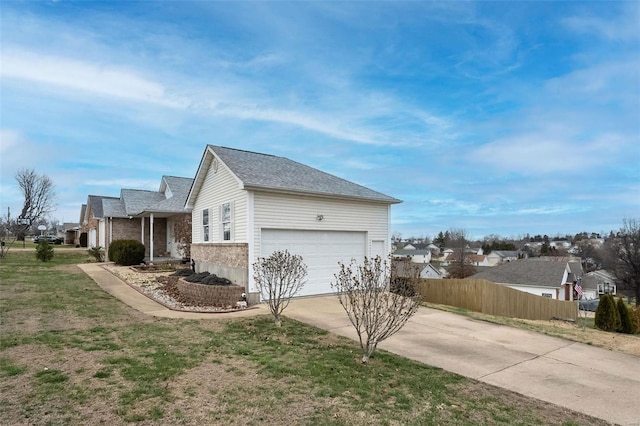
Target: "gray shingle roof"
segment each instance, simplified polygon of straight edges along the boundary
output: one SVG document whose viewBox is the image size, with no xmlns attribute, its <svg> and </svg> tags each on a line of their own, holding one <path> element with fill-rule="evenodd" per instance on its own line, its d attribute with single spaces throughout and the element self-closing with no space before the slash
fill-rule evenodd
<svg viewBox="0 0 640 426">
<path fill-rule="evenodd" d="M 148 208 L 165 200 L 164 194 L 156 191 L 129 189 L 121 189 L 121 198 L 124 203 L 125 210 L 127 215 L 130 216 L 136 215 L 144 211 Z"/>
<path fill-rule="evenodd" d="M 241 181 L 246 189 L 256 189 L 273 190 L 361 199 L 390 203 L 398 203 L 402 201 L 365 187 L 305 165 L 282 157 L 217 146 L 210 145 L 208 146 Z"/>
<path fill-rule="evenodd" d="M 105 217 L 128 217 L 123 201 L 120 199 L 103 199 L 103 210 Z"/>
<path fill-rule="evenodd" d="M 550 261 L 530 259 L 523 259 L 505 263 L 492 267 L 473 275 L 468 278 L 477 279 L 483 279 L 500 284 L 508 284 L 553 287 L 558 287 L 563 284 L 563 278 L 567 263 L 566 261 Z"/>
<path fill-rule="evenodd" d="M 80 219 L 79 223 L 83 223 L 84 221 L 85 216 L 86 212 L 87 205 L 86 204 L 82 204 L 81 207 Z"/>
<path fill-rule="evenodd" d="M 188 178 L 169 176 L 163 176 L 163 182 L 169 190 L 167 191 L 162 184 L 161 187 L 161 192 L 164 189 L 166 194 L 171 196 L 154 205 L 144 210 L 149 211 L 178 212 L 185 212 L 184 208 L 193 180 L 192 178 Z"/>
<path fill-rule="evenodd" d="M 109 197 L 93 195 L 88 196 L 87 206 L 90 206 L 93 217 L 99 219 L 104 217 L 103 208 L 103 199 L 108 199 L 117 200 L 117 197 Z"/>
</svg>

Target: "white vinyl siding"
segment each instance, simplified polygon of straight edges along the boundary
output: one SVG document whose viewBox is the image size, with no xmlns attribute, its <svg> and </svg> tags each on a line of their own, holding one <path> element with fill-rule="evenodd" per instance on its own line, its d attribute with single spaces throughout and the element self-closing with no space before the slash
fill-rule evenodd
<svg viewBox="0 0 640 426">
<path fill-rule="evenodd" d="M 371 245 L 371 241 L 385 241 L 385 257 L 389 252 L 388 242 L 389 230 L 389 208 L 388 204 L 333 199 L 299 195 L 291 195 L 261 192 L 254 192 L 254 241 L 256 248 L 261 246 L 260 238 L 261 230 L 266 228 L 279 229 L 346 231 L 366 232 L 368 237 L 366 255 L 371 256 Z M 317 221 L 318 215 L 323 215 L 323 220 Z M 259 253 L 254 253 L 255 258 L 263 255 Z"/>
<path fill-rule="evenodd" d="M 223 163 L 218 162 L 218 169 L 215 173 L 213 167 L 209 167 L 204 182 L 193 207 L 192 227 L 193 243 L 202 243 L 202 210 L 209 209 L 210 243 L 223 242 L 220 224 L 221 220 L 220 208 L 223 203 L 232 203 L 232 210 L 231 237 L 233 242 L 247 242 L 246 224 L 247 220 L 247 192 L 241 189 L 238 181 Z"/>
</svg>

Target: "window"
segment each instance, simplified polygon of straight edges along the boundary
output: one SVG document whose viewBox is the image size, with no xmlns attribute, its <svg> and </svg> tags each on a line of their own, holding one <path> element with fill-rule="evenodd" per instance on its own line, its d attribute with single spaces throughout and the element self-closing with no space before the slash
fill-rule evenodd
<svg viewBox="0 0 640 426">
<path fill-rule="evenodd" d="M 208 209 L 204 209 L 202 215 L 203 236 L 203 241 L 208 243 L 209 239 L 209 211 Z"/>
<path fill-rule="evenodd" d="M 231 203 L 224 203 L 221 207 L 221 215 L 220 213 L 221 221 L 221 233 L 223 241 L 232 241 L 232 212 Z"/>
<path fill-rule="evenodd" d="M 552 294 L 548 293 L 542 293 L 542 297 L 552 298 Z"/>
</svg>

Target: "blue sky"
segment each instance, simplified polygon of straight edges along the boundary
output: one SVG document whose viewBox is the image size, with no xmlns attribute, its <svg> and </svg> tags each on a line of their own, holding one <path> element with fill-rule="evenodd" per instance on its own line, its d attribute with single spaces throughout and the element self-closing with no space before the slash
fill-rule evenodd
<svg viewBox="0 0 640 426">
<path fill-rule="evenodd" d="M 392 230 L 407 236 L 435 236 L 440 229 L 463 228 L 474 238 L 496 233 L 505 236 L 607 231 L 619 228 L 623 218 L 640 216 L 640 13 L 640 2 L 118 2 L 6 2 L 0 3 L 1 62 L 0 66 L 1 212 L 18 211 L 22 201 L 13 176 L 23 166 L 48 175 L 57 187 L 57 220 L 76 221 L 88 194 L 118 196 L 120 188 L 158 189 L 162 174 L 193 177 L 207 143 L 285 156 L 403 200 L 392 209 Z"/>
</svg>

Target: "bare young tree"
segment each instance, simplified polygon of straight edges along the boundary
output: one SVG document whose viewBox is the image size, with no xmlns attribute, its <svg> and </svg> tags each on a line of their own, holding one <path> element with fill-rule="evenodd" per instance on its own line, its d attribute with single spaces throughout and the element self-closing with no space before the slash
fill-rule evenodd
<svg viewBox="0 0 640 426">
<path fill-rule="evenodd" d="M 389 292 L 391 277 L 389 262 L 383 260 L 378 256 L 374 259 L 365 258 L 363 265 L 358 265 L 354 259 L 349 265 L 339 262 L 340 269 L 332 286 L 337 293 L 339 299 L 357 333 L 362 353 L 362 363 L 367 363 L 375 351 L 378 344 L 399 331 L 417 310 L 421 299 L 420 295 L 412 296 L 405 296 L 406 292 Z"/>
<path fill-rule="evenodd" d="M 54 202 L 55 194 L 53 183 L 45 174 L 39 175 L 32 169 L 21 169 L 16 173 L 15 178 L 24 197 L 24 203 L 19 218 L 20 224 L 24 226 L 22 232 L 24 233 L 32 223 L 52 212 L 55 208 Z"/>
<path fill-rule="evenodd" d="M 451 262 L 447 269 L 448 275 L 451 278 L 465 278 L 476 273 L 471 254 L 466 252 L 466 248 L 468 243 L 468 238 L 466 230 L 462 229 L 452 229 L 449 231 L 450 239 L 450 243 L 454 251 L 451 257 Z"/>
<path fill-rule="evenodd" d="M 613 271 L 622 289 L 631 291 L 635 296 L 636 306 L 640 306 L 640 220 L 636 219 L 624 219 L 622 227 L 611 241 L 607 243 L 608 259 L 608 265 Z"/>
<path fill-rule="evenodd" d="M 302 257 L 298 255 L 294 255 L 285 250 L 283 251 L 276 251 L 266 258 L 259 258 L 257 262 L 253 264 L 255 285 L 261 293 L 262 298 L 266 301 L 273 316 L 277 327 L 281 327 L 281 315 L 283 311 L 288 305 L 291 299 L 299 290 L 303 288 L 307 275 L 307 267 L 304 263 Z"/>
</svg>

